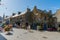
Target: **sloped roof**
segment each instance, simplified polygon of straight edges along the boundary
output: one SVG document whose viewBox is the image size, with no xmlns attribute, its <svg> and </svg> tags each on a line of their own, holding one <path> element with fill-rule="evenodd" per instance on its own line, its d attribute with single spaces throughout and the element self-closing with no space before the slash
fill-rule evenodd
<svg viewBox="0 0 60 40">
<path fill-rule="evenodd" d="M 10 16 L 13 18 L 18 16 L 18 14 L 17 14 L 13 16 Z"/>
<path fill-rule="evenodd" d="M 27 10 L 23 12 L 18 16 L 25 14 L 27 11 Z"/>
<path fill-rule="evenodd" d="M 5 18 L 7 17 L 3 18 L 5 19 L 9 19 L 10 17 Z"/>
<path fill-rule="evenodd" d="M 28 11 L 27 10 L 25 11 L 18 15 L 19 14 L 17 14 L 13 16 L 10 17 L 13 18 L 24 14 Z"/>
</svg>

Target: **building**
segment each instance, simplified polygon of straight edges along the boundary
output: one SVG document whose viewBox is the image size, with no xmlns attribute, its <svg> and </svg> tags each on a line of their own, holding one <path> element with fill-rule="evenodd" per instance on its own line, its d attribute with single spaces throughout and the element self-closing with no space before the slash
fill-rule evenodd
<svg viewBox="0 0 60 40">
<path fill-rule="evenodd" d="M 18 14 L 15 14 L 10 17 L 9 16 L 10 22 L 11 23 L 13 24 L 18 22 L 18 23 L 23 25 L 24 23 L 24 26 L 26 22 L 27 23 L 31 25 L 31 24 L 35 23 L 41 25 L 43 26 L 41 27 L 47 27 L 53 25 L 53 24 L 55 21 L 53 23 L 53 19 L 55 19 L 55 17 L 52 17 L 52 13 L 51 10 L 47 11 L 46 10 L 42 10 L 38 9 L 35 5 L 32 11 L 28 8 L 27 7 L 26 11 L 22 12 L 18 12 Z"/>
<path fill-rule="evenodd" d="M 0 15 L 0 25 L 3 21 L 3 19 Z"/>
<path fill-rule="evenodd" d="M 60 27 L 60 9 L 58 9 L 54 15 L 54 18 L 55 16 L 57 20 L 55 21 L 57 21 L 56 25 L 58 26 L 56 27 Z"/>
</svg>

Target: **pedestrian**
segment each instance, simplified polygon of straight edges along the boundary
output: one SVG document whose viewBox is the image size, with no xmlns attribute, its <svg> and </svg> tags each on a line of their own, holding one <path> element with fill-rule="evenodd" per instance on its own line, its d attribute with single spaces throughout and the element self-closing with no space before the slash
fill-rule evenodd
<svg viewBox="0 0 60 40">
<path fill-rule="evenodd" d="M 30 31 L 30 25 L 28 25 L 27 29 Z"/>
<path fill-rule="evenodd" d="M 28 26 L 28 23 L 26 23 L 26 30 Z"/>
</svg>

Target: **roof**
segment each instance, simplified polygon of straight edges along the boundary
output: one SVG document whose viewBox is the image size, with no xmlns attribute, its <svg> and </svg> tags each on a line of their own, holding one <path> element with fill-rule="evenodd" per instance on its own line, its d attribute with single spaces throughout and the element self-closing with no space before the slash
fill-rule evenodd
<svg viewBox="0 0 60 40">
<path fill-rule="evenodd" d="M 6 17 L 8 18 L 3 18 L 5 19 L 9 19 L 11 17 Z"/>
<path fill-rule="evenodd" d="M 16 15 L 5 18 L 6 19 L 12 18 L 23 15 L 24 14 L 28 11 L 27 10 L 25 11 L 20 14 L 16 14 Z"/>
<path fill-rule="evenodd" d="M 13 18 L 18 16 L 18 14 L 17 14 L 13 16 L 10 16 Z"/>
<path fill-rule="evenodd" d="M 19 14 L 17 14 L 13 16 L 10 17 L 12 18 L 23 15 L 24 14 L 28 11 L 27 10 L 25 11 L 18 15 Z"/>
<path fill-rule="evenodd" d="M 25 14 L 27 11 L 27 10 L 23 12 L 18 16 Z"/>
</svg>

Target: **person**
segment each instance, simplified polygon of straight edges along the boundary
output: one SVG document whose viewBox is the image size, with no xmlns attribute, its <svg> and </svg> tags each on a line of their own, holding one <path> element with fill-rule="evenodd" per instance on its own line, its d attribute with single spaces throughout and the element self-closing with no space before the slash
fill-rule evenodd
<svg viewBox="0 0 60 40">
<path fill-rule="evenodd" d="M 26 23 L 26 30 L 28 26 L 28 23 Z"/>
<path fill-rule="evenodd" d="M 57 29 L 60 33 L 60 24 L 59 27 Z"/>
<path fill-rule="evenodd" d="M 13 27 L 17 27 L 16 22 L 15 24 L 14 22 Z"/>
<path fill-rule="evenodd" d="M 9 24 L 9 20 L 7 20 L 6 23 L 7 26 Z"/>
<path fill-rule="evenodd" d="M 27 29 L 30 30 L 30 25 L 28 25 Z"/>
<path fill-rule="evenodd" d="M 45 22 L 44 25 L 43 29 L 46 31 L 47 30 L 47 26 Z"/>
</svg>

